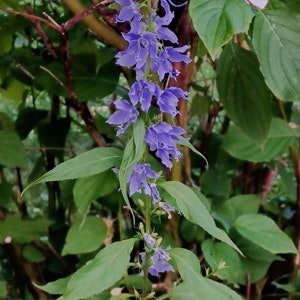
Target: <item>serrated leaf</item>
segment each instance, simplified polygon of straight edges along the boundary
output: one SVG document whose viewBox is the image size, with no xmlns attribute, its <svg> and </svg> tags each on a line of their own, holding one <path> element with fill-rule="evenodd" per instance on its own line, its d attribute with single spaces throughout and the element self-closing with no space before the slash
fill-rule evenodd
<svg viewBox="0 0 300 300">
<path fill-rule="evenodd" d="M 300 48 L 300 14 L 291 10 L 281 2 L 281 6 L 275 7 L 271 6 L 267 9 L 260 11 L 254 21 L 253 38 L 253 46 L 257 54 L 262 72 L 263 73 L 267 84 L 276 97 L 282 100 L 300 101 L 300 60 L 299 56 Z"/>
<path fill-rule="evenodd" d="M 297 250 L 291 239 L 282 231 L 278 227 L 274 221 L 268 217 L 258 214 L 247 214 L 239 217 L 233 225 L 238 232 L 244 237 L 268 251 L 274 254 L 281 253 L 297 253 Z"/>
<path fill-rule="evenodd" d="M 226 286 L 217 282 L 213 281 L 201 276 L 200 271 L 200 264 L 198 260 L 194 254 L 190 251 L 182 248 L 175 248 L 170 251 L 170 256 L 175 263 L 183 281 L 183 283 L 178 285 L 171 291 L 172 299 L 177 300 L 199 300 L 199 295 L 201 295 L 201 299 L 206 300 L 212 300 L 210 299 L 219 300 L 241 300 L 242 298 L 232 290 Z"/>
<path fill-rule="evenodd" d="M 221 56 L 217 63 L 217 84 L 220 97 L 226 112 L 236 125 L 240 129 L 248 136 L 259 144 L 262 144 L 266 138 L 269 131 L 272 118 L 271 107 L 271 96 L 263 77 L 259 70 L 259 63 L 254 53 L 241 48 L 237 45 L 233 43 L 229 43 L 222 52 Z"/>
<path fill-rule="evenodd" d="M 11 167 L 22 167 L 26 166 L 26 153 L 23 145 L 17 134 L 11 132 L 5 131 L 0 131 L 0 164 Z"/>
<path fill-rule="evenodd" d="M 99 173 L 103 172 L 117 165 L 119 165 L 122 158 L 122 151 L 116 148 L 109 147 L 105 148 L 96 148 L 81 154 L 67 161 L 60 164 L 53 169 L 48 172 L 32 183 L 25 189 L 23 193 L 29 188 L 39 183 L 51 181 L 55 181 L 72 179 L 85 177 L 93 175 Z"/>
<path fill-rule="evenodd" d="M 234 34 L 247 31 L 252 18 L 253 17 L 250 6 L 244 1 L 236 0 L 191 0 L 190 2 L 189 11 L 195 28 L 200 37 L 213 59 L 222 46 L 228 42 Z"/>
<path fill-rule="evenodd" d="M 66 237 L 66 242 L 64 246 L 62 251 L 62 255 L 73 254 L 77 254 L 88 253 L 97 250 L 103 243 L 106 237 L 107 231 L 106 225 L 100 218 L 93 216 L 88 216 L 84 221 L 80 218 L 76 218 L 69 230 Z"/>
<path fill-rule="evenodd" d="M 63 296 L 60 297 L 59 300 L 74 300 L 87 298 L 100 293 L 109 288 L 115 283 L 123 277 L 129 265 L 130 255 L 136 239 L 130 239 L 118 242 L 115 242 L 102 250 L 96 255 L 96 257 L 88 262 L 74 273 L 71 277 L 67 285 L 67 288 Z"/>
<path fill-rule="evenodd" d="M 224 142 L 222 148 L 234 157 L 243 160 L 255 162 L 271 161 L 271 160 L 276 158 L 286 151 L 296 137 L 296 132 L 290 128 L 286 122 L 281 119 L 277 118 L 273 118 L 268 136 L 263 147 L 261 147 L 256 143 L 246 136 L 240 129 L 235 126 L 231 126 L 225 136 Z"/>
<path fill-rule="evenodd" d="M 223 230 L 217 227 L 213 219 L 207 209 L 198 196 L 191 188 L 187 186 L 180 182 L 174 181 L 166 181 L 159 184 L 175 201 L 170 202 L 168 198 L 163 199 L 174 207 L 179 211 L 190 221 L 198 225 L 214 237 L 224 242 L 232 247 L 240 253 L 242 252 L 238 248 L 229 237 Z M 199 194 L 203 197 L 205 195 Z"/>
</svg>

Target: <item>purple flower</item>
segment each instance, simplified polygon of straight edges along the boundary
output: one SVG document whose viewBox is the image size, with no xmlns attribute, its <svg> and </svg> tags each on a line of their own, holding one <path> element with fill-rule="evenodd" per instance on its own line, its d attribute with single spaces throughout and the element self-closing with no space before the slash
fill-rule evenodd
<svg viewBox="0 0 300 300">
<path fill-rule="evenodd" d="M 178 98 L 183 98 L 181 99 L 187 100 L 188 98 L 188 93 L 183 91 L 181 88 L 174 87 L 170 87 L 166 89 L 161 91 L 160 95 L 156 95 L 157 99 L 157 103 L 159 107 L 161 112 L 167 113 L 171 115 L 172 117 L 176 117 L 174 116 L 180 112 L 177 110 Z"/>
<path fill-rule="evenodd" d="M 157 189 L 157 187 L 155 183 L 151 183 L 150 185 L 151 193 L 152 203 L 155 204 L 161 200 L 160 194 L 159 193 Z"/>
<path fill-rule="evenodd" d="M 118 125 L 118 128 L 117 135 L 119 135 L 125 132 L 125 131 L 132 123 L 136 122 L 139 113 L 138 112 L 136 108 L 130 103 L 126 100 L 117 100 L 113 102 L 117 110 L 112 114 L 106 122 L 107 123 L 113 125 Z"/>
<path fill-rule="evenodd" d="M 174 268 L 167 262 L 171 259 L 170 258 L 169 254 L 163 249 L 159 247 L 157 247 L 153 256 L 151 256 L 151 265 L 148 270 L 149 273 L 153 276 L 158 276 L 159 273 L 168 272 L 166 271 L 175 272 Z M 141 261 L 141 265 L 145 265 L 146 252 L 141 252 L 143 253 L 140 253 Z M 143 275 L 143 271 L 139 274 Z"/>
<path fill-rule="evenodd" d="M 138 33 L 130 32 L 123 35 L 124 39 L 129 42 L 128 48 L 124 51 L 120 51 L 116 56 L 118 65 L 130 67 L 135 66 L 136 71 L 144 71 L 146 66 L 147 59 L 149 57 L 154 59 L 157 55 L 157 40 L 155 34 L 150 32 L 142 33 Z"/>
<path fill-rule="evenodd" d="M 137 2 L 134 0 L 115 0 L 116 3 L 122 6 L 123 6 L 118 15 L 116 19 L 118 21 L 116 22 L 121 22 L 130 21 L 135 18 L 141 19 L 141 16 Z"/>
<path fill-rule="evenodd" d="M 151 250 L 152 250 L 156 242 L 156 241 L 150 234 L 146 233 L 143 236 L 144 239 L 148 248 Z"/>
<path fill-rule="evenodd" d="M 169 271 L 174 272 L 175 272 L 174 269 L 168 262 L 170 259 L 170 257 L 168 253 L 163 249 L 159 247 L 158 248 L 157 247 L 153 256 L 151 256 L 152 265 L 149 267 L 148 271 L 150 274 L 154 276 L 158 276 L 158 273 L 161 273 Z"/>
<path fill-rule="evenodd" d="M 153 96 L 157 90 L 158 86 L 151 82 L 149 82 L 144 79 L 140 79 L 133 84 L 129 92 L 129 96 L 131 101 L 134 105 L 137 105 L 137 103 L 140 103 L 142 111 L 147 112 L 149 110 Z"/>
<path fill-rule="evenodd" d="M 145 142 L 149 144 L 151 151 L 156 151 L 156 156 L 160 158 L 163 164 L 170 169 L 173 167 L 171 162 L 173 159 L 178 160 L 182 155 L 176 147 L 175 141 L 179 140 L 178 136 L 186 132 L 180 126 L 173 126 L 163 121 L 162 123 L 150 126 L 147 131 L 145 137 Z"/>
<path fill-rule="evenodd" d="M 174 77 L 174 71 L 172 66 L 172 62 L 182 62 L 187 63 L 191 62 L 191 60 L 186 54 L 182 54 L 188 49 L 189 49 L 189 46 L 186 46 L 175 48 L 168 46 L 163 49 L 160 53 L 157 58 L 153 57 L 153 59 L 151 63 L 151 69 L 157 72 L 160 80 L 164 80 L 163 79 L 166 73 L 167 74 L 172 77 Z"/>
<path fill-rule="evenodd" d="M 142 186 L 146 195 L 152 196 L 153 192 L 153 186 L 149 185 L 146 178 L 155 179 L 158 177 L 158 174 L 154 171 L 150 169 L 150 165 L 148 164 L 135 164 L 130 175 L 128 180 L 129 184 L 129 194 L 131 197 L 134 193 L 138 192 L 141 193 Z M 155 192 L 157 191 L 156 189 Z"/>
<path fill-rule="evenodd" d="M 174 13 L 172 12 L 171 12 L 169 4 L 166 0 L 161 0 L 161 5 L 164 9 L 166 14 L 162 17 L 159 16 L 155 13 L 152 14 L 152 21 L 154 25 L 154 30 L 158 38 L 162 40 L 167 40 L 173 43 L 177 43 L 178 41 L 177 36 L 168 28 L 164 26 L 169 25 L 174 17 Z"/>
<path fill-rule="evenodd" d="M 174 208 L 175 207 L 173 207 L 165 202 L 161 202 L 163 201 L 159 202 L 158 204 L 168 215 L 168 219 L 171 219 L 172 217 L 171 212 L 176 212 Z"/>
</svg>

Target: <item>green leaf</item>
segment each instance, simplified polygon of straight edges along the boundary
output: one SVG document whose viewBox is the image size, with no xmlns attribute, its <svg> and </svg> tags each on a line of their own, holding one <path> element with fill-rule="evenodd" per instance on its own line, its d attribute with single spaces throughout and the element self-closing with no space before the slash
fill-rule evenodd
<svg viewBox="0 0 300 300">
<path fill-rule="evenodd" d="M 88 262 L 74 273 L 71 277 L 68 283 L 67 288 L 63 296 L 60 297 L 59 300 L 74 300 L 87 298 L 100 293 L 109 288 L 115 283 L 123 277 L 129 265 L 130 255 L 136 239 L 130 239 L 118 242 L 115 242 L 102 250 L 97 254 L 95 258 Z"/>
<path fill-rule="evenodd" d="M 255 19 L 253 33 L 253 46 L 258 56 L 261 69 L 267 84 L 276 97 L 282 100 L 300 100 L 300 60 L 299 56 L 300 48 L 300 14 L 291 10 L 280 1 L 281 5 L 277 7 L 269 6 L 269 9 L 259 11 L 258 15 Z"/>
<path fill-rule="evenodd" d="M 214 59 L 217 52 L 220 48 L 230 40 L 233 35 L 242 32 L 246 32 L 252 19 L 252 14 L 250 6 L 245 1 L 235 0 L 190 0 L 189 11 L 195 28 L 200 37 L 213 59 Z"/>
<path fill-rule="evenodd" d="M 224 142 L 222 148 L 231 155 L 239 159 L 248 161 L 257 162 L 266 162 L 276 158 L 286 151 L 296 137 L 296 132 L 290 128 L 286 122 L 281 119 L 277 118 L 273 118 L 268 136 L 263 147 L 261 147 L 256 143 L 245 135 L 242 131 L 235 126 L 231 126 L 225 136 Z"/>
<path fill-rule="evenodd" d="M 0 130 L 3 130 L 9 132 L 14 132 L 15 130 L 15 124 L 11 118 L 5 113 L 0 111 Z"/>
<path fill-rule="evenodd" d="M 179 211 L 190 221 L 198 225 L 214 237 L 224 242 L 232 247 L 240 253 L 242 252 L 238 248 L 223 230 L 217 227 L 213 219 L 205 206 L 202 201 L 198 196 L 192 189 L 180 182 L 174 181 L 166 181 L 159 184 L 171 197 L 176 202 L 170 201 L 167 196 L 164 200 L 174 207 Z M 205 197 L 199 193 L 203 198 Z"/>
<path fill-rule="evenodd" d="M 53 169 L 46 173 L 38 179 L 32 183 L 25 189 L 23 193 L 29 188 L 39 183 L 51 181 L 55 181 L 72 179 L 90 176 L 99 173 L 103 172 L 117 165 L 119 165 L 122 158 L 122 151 L 116 148 L 109 147 L 105 148 L 96 148 L 81 154 L 67 161 L 60 164 Z"/>
<path fill-rule="evenodd" d="M 212 196 L 213 195 L 227 198 L 229 195 L 231 191 L 231 181 L 227 174 L 222 170 L 212 170 L 212 169 L 204 172 L 203 174 L 200 178 L 200 185 L 203 193 L 208 196 Z"/>
<path fill-rule="evenodd" d="M 247 214 L 239 217 L 234 224 L 235 229 L 244 237 L 268 251 L 274 254 L 281 253 L 297 253 L 297 250 L 291 239 L 282 231 L 281 231 L 273 220 L 263 215 L 257 214 Z"/>
<path fill-rule="evenodd" d="M 269 131 L 272 118 L 271 107 L 271 96 L 263 77 L 259 70 L 259 63 L 254 53 L 241 48 L 237 45 L 233 43 L 229 43 L 222 52 L 217 64 L 217 84 L 220 97 L 226 112 L 235 124 L 240 129 L 249 137 L 258 144 L 262 144 L 266 138 Z"/>
<path fill-rule="evenodd" d="M 232 290 L 226 286 L 208 279 L 201 276 L 200 271 L 200 264 L 198 260 L 194 254 L 190 251 L 182 248 L 174 248 L 169 252 L 172 259 L 171 262 L 174 261 L 181 276 L 183 283 L 177 286 L 171 291 L 172 299 L 177 300 L 199 300 L 199 295 L 201 295 L 201 299 L 206 300 L 212 300 L 210 299 L 219 300 L 241 300 L 242 298 Z"/>
<path fill-rule="evenodd" d="M 208 167 L 208 162 L 205 156 L 201 153 L 187 140 L 181 136 L 177 136 L 179 140 L 179 141 L 176 142 L 177 144 L 188 147 L 188 148 L 201 157 L 202 157 L 207 165 Z"/>
<path fill-rule="evenodd" d="M 88 177 L 80 178 L 76 181 L 73 191 L 74 197 L 74 202 L 76 206 L 81 213 L 85 213 L 87 210 L 90 204 L 98 198 L 103 197 L 109 194 L 116 189 L 118 185 L 118 181 L 115 174 L 111 170 L 107 170 L 107 171 L 97 174 Z"/>
<path fill-rule="evenodd" d="M 0 281 L 0 298 L 5 299 L 7 295 L 7 293 L 6 282 L 1 280 Z"/>
<path fill-rule="evenodd" d="M 7 182 L 1 182 L 0 185 L 0 207 L 5 207 L 10 204 L 11 199 L 13 199 L 13 193 L 12 186 Z"/>
<path fill-rule="evenodd" d="M 46 260 L 46 258 L 42 252 L 32 245 L 30 244 L 29 244 L 25 246 L 22 253 L 25 259 L 30 262 L 39 263 Z"/>
<path fill-rule="evenodd" d="M 135 163 L 139 162 L 142 158 L 144 154 L 146 149 L 146 145 L 144 141 L 145 131 L 145 126 L 144 122 L 139 118 L 136 123 L 133 124 L 133 137 L 129 141 L 126 146 L 120 168 L 119 175 L 120 188 L 124 199 L 128 207 L 130 208 L 129 200 L 127 194 L 127 187 L 128 179 L 131 173 L 133 167 Z"/>
<path fill-rule="evenodd" d="M 30 132 L 36 125 L 37 123 L 47 117 L 48 113 L 48 111 L 46 110 L 42 110 L 31 107 L 28 107 L 21 110 L 20 110 L 19 114 L 15 123 L 15 128 L 17 132 L 22 140 L 26 138 Z"/>
<path fill-rule="evenodd" d="M 1 0 L 1 6 L 5 7 L 6 8 L 11 8 L 17 10 L 21 9 L 22 7 L 20 3 L 17 2 L 19 1 L 11 0 Z"/>
<path fill-rule="evenodd" d="M 202 243 L 202 249 L 205 260 L 214 272 L 220 279 L 228 281 L 229 283 L 246 285 L 247 281 L 247 276 L 249 276 L 252 283 L 256 282 L 265 276 L 271 263 L 276 259 L 275 255 L 255 245 L 248 240 L 246 243 L 239 243 L 238 245 L 246 257 L 241 257 L 229 246 L 221 242 L 209 240 L 207 240 Z M 224 268 L 218 268 L 223 264 L 224 264 Z"/>
<path fill-rule="evenodd" d="M 47 284 L 42 286 L 37 284 L 34 284 L 35 286 L 44 291 L 50 294 L 56 294 L 60 295 L 66 292 L 67 284 L 69 281 L 71 276 L 69 276 L 67 277 L 58 279 L 58 280 L 51 282 L 47 283 Z"/>
<path fill-rule="evenodd" d="M 100 218 L 93 216 L 89 216 L 84 220 L 81 218 L 76 218 L 74 222 L 68 232 L 66 238 L 66 242 L 62 250 L 62 255 L 73 254 L 77 254 L 88 253 L 97 250 L 103 243 L 106 237 L 107 229 L 105 224 Z"/>
<path fill-rule="evenodd" d="M 22 102 L 23 96 L 27 88 L 27 86 L 22 83 L 18 80 L 13 79 L 8 85 L 7 85 L 5 90 L 2 90 L 1 95 L 3 97 L 9 101 L 9 103 L 16 107 Z"/>
<path fill-rule="evenodd" d="M 22 167 L 26 166 L 26 155 L 24 147 L 21 141 L 18 136 L 14 133 L 6 131 L 0 131 L 0 164 L 11 167 Z"/>
<path fill-rule="evenodd" d="M 201 246 L 205 260 L 209 265 L 214 272 L 214 274 L 223 280 L 227 280 L 230 283 L 236 283 L 240 281 L 242 265 L 240 256 L 234 251 L 232 247 L 230 247 L 224 243 L 218 242 L 214 242 L 210 240 L 205 240 Z M 219 267 L 223 264 L 223 267 Z"/>
<path fill-rule="evenodd" d="M 242 268 L 239 282 L 242 284 L 246 284 L 247 275 L 250 275 L 251 279 L 250 278 L 251 283 L 256 282 L 261 279 L 266 275 L 271 264 L 275 260 L 281 260 L 281 258 L 262 248 L 260 246 L 239 235 L 237 243 L 239 247 L 246 256 L 242 259 Z"/>
<path fill-rule="evenodd" d="M 227 200 L 226 203 L 232 207 L 235 213 L 235 216 L 238 217 L 243 214 L 252 213 L 257 213 L 257 212 L 259 208 L 260 200 L 260 196 L 255 194 L 245 194 L 241 195 L 238 195 Z"/>
<path fill-rule="evenodd" d="M 2 221 L 0 221 L 0 244 L 3 244 L 6 238 L 11 238 L 13 242 L 22 243 L 28 243 L 42 235 L 46 233 L 50 222 L 46 219 L 23 220 L 17 215 L 9 215 Z"/>
</svg>

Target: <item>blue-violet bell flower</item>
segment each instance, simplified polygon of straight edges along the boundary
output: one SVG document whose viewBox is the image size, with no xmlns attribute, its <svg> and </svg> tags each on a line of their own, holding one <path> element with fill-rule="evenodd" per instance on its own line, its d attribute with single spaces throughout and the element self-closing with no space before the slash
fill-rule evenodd
<svg viewBox="0 0 300 300">
<path fill-rule="evenodd" d="M 168 215 L 168 219 L 171 219 L 172 217 L 171 212 L 175 212 L 177 211 L 173 208 L 175 207 L 173 207 L 167 203 L 162 201 L 158 202 L 159 207 L 161 207 Z"/>
<path fill-rule="evenodd" d="M 122 6 L 122 8 L 118 14 L 116 20 L 117 22 L 121 22 L 130 21 L 135 18 L 141 19 L 142 18 L 141 14 L 139 10 L 138 3 L 135 1 L 137 0 L 115 0 L 116 3 Z"/>
<path fill-rule="evenodd" d="M 157 276 L 160 274 L 158 273 L 163 273 L 168 271 L 172 272 L 176 272 L 172 266 L 168 261 L 171 259 L 168 253 L 163 249 L 159 247 L 155 248 L 155 252 L 151 257 L 151 264 L 149 268 L 148 267 L 148 272 L 153 276 Z M 142 264 L 143 265 L 145 264 L 145 260 L 146 254 L 145 252 L 140 253 Z"/>
<path fill-rule="evenodd" d="M 173 118 L 180 112 L 177 110 L 178 100 L 180 98 L 187 101 L 189 93 L 188 92 L 184 92 L 181 88 L 175 87 L 170 87 L 160 91 L 159 95 L 157 92 L 156 96 L 157 100 L 157 104 L 159 107 L 161 112 L 170 114 Z"/>
<path fill-rule="evenodd" d="M 126 100 L 118 100 L 114 101 L 107 101 L 115 104 L 116 110 L 109 118 L 106 122 L 107 123 L 113 125 L 118 125 L 118 128 L 117 135 L 119 135 L 125 132 L 125 131 L 131 124 L 136 122 L 139 114 L 138 110 L 130 103 Z"/>
<path fill-rule="evenodd" d="M 170 169 L 172 168 L 172 159 L 178 160 L 182 155 L 176 146 L 175 142 L 181 139 L 177 136 L 184 134 L 185 130 L 178 126 L 174 126 L 169 124 L 165 122 L 160 123 L 155 125 L 150 126 L 147 131 L 144 140 L 149 146 L 151 151 L 156 151 L 155 155 L 160 158 L 163 164 Z"/>
<path fill-rule="evenodd" d="M 158 86 L 155 84 L 144 79 L 140 79 L 135 82 L 131 87 L 129 93 L 129 95 L 131 102 L 136 106 L 139 102 L 141 106 L 141 110 L 147 113 L 149 109 L 151 104 L 152 98 L 156 93 Z"/>
<path fill-rule="evenodd" d="M 149 233 L 145 233 L 143 236 L 143 237 L 148 248 L 151 250 L 154 248 L 156 241 Z"/>
<path fill-rule="evenodd" d="M 163 49 L 159 54 L 157 58 L 154 57 L 151 62 L 151 69 L 157 72 L 160 80 L 164 80 L 163 79 L 166 74 L 170 76 L 170 77 L 174 77 L 174 72 L 172 64 L 172 62 L 182 62 L 187 63 L 191 62 L 191 59 L 185 54 L 183 53 L 185 52 L 191 47 L 187 46 L 184 46 L 176 48 L 174 48 L 170 46 L 168 46 Z"/>
<path fill-rule="evenodd" d="M 171 12 L 169 3 L 165 0 L 161 0 L 161 5 L 164 9 L 166 14 L 162 17 L 158 16 L 155 12 L 152 15 L 152 22 L 154 25 L 154 31 L 159 39 L 161 40 L 165 40 L 169 41 L 173 43 L 177 43 L 178 39 L 174 32 L 172 31 L 167 27 L 165 26 L 169 25 L 174 17 L 174 13 L 172 12 Z"/>
<path fill-rule="evenodd" d="M 155 203 L 159 201 L 160 199 L 159 193 L 155 184 L 153 183 L 149 184 L 147 181 L 148 178 L 153 180 L 157 178 L 158 174 L 154 171 L 150 169 L 150 165 L 148 164 L 140 164 L 138 163 L 133 166 L 133 168 L 128 180 L 129 184 L 129 195 L 132 196 L 135 192 L 141 193 L 143 188 L 145 194 L 151 196 L 153 202 Z"/>
<path fill-rule="evenodd" d="M 157 56 L 157 40 L 155 34 L 150 32 L 140 33 L 129 32 L 129 33 L 123 35 L 124 39 L 129 42 L 128 48 L 124 50 L 119 52 L 116 56 L 117 60 L 116 63 L 122 66 L 131 67 L 135 65 L 135 70 L 138 72 L 145 72 L 147 60 L 150 56 L 150 59 L 155 59 Z"/>
</svg>

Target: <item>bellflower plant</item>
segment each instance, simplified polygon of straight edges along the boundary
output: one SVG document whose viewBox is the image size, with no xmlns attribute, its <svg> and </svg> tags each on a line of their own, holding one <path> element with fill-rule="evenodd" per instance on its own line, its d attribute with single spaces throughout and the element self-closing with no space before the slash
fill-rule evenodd
<svg viewBox="0 0 300 300">
<path fill-rule="evenodd" d="M 185 133 L 184 129 L 175 125 L 174 117 L 179 114 L 177 106 L 179 99 L 188 100 L 188 93 L 177 87 L 165 87 L 158 83 L 168 78 L 176 78 L 179 74 L 178 70 L 174 69 L 172 63 L 177 62 L 190 63 L 190 59 L 186 54 L 188 46 L 177 47 L 165 46 L 165 42 L 174 44 L 178 42 L 177 37 L 168 27 L 174 17 L 171 7 L 172 3 L 168 0 L 160 0 L 159 3 L 164 12 L 161 16 L 156 13 L 156 8 L 150 5 L 151 1 L 148 1 L 147 13 L 140 11 L 140 4 L 133 0 L 116 0 L 117 4 L 121 5 L 121 10 L 116 18 L 117 22 L 130 22 L 131 28 L 128 33 L 123 33 L 123 37 L 128 43 L 128 48 L 116 54 L 116 63 L 124 67 L 132 67 L 136 75 L 136 81 L 131 85 L 128 95 L 130 100 L 114 100 L 116 110 L 106 122 L 110 124 L 118 126 L 117 135 L 120 135 L 130 128 L 140 117 L 146 125 L 144 140 L 149 150 L 161 161 L 162 165 L 171 170 L 173 162 L 183 157 L 176 144 L 180 141 Z M 163 201 L 156 184 L 159 175 L 151 168 L 150 164 L 140 161 L 132 165 L 127 182 L 129 186 L 129 196 L 139 193 L 144 193 L 146 197 L 145 204 L 145 229 L 142 233 L 146 251 L 140 253 L 142 269 L 141 275 L 146 278 L 147 273 L 156 276 L 164 272 L 174 272 L 174 268 L 169 263 L 170 257 L 168 253 L 169 247 L 165 249 L 159 247 L 162 238 L 154 238 L 151 234 L 151 214 L 155 212 L 160 211 L 170 219 L 176 211 L 172 206 Z M 151 118 L 149 112 L 152 106 L 159 107 L 160 115 Z M 169 122 L 162 121 L 164 113 L 169 116 Z"/>
</svg>

